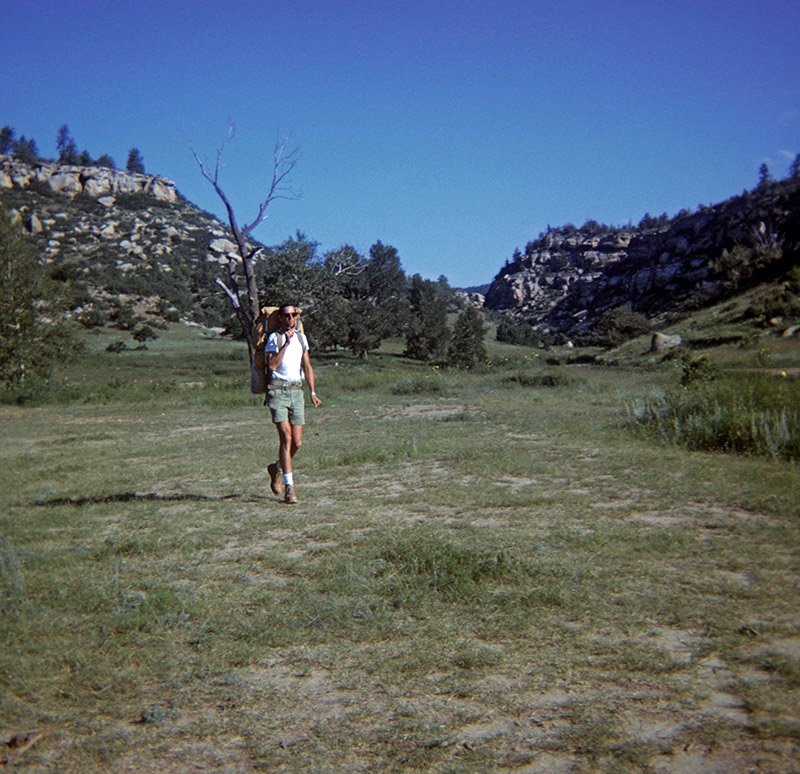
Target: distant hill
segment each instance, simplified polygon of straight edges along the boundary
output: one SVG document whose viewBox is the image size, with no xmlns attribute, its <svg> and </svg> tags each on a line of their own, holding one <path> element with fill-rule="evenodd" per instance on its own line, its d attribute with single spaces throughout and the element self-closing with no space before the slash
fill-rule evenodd
<svg viewBox="0 0 800 774">
<path fill-rule="evenodd" d="M 624 306 L 647 317 L 656 326 L 694 310 L 701 309 L 761 283 L 779 281 L 791 268 L 800 265 L 800 178 L 761 184 L 756 189 L 695 212 L 682 212 L 674 218 L 647 219 L 637 228 L 612 228 L 592 222 L 578 230 L 574 226 L 550 230 L 529 244 L 498 272 L 485 294 L 485 305 L 544 331 L 556 331 L 572 336 L 596 329 L 605 315 Z"/>
</svg>

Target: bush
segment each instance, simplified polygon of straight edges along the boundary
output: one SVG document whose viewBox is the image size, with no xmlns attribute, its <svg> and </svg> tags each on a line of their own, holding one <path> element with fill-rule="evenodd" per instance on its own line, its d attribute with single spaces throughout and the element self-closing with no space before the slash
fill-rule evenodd
<svg viewBox="0 0 800 774">
<path fill-rule="evenodd" d="M 721 373 L 719 368 L 715 363 L 705 356 L 695 358 L 687 354 L 683 354 L 681 359 L 682 371 L 680 382 L 683 387 L 688 387 L 706 384 L 713 381 L 719 377 Z"/>
<path fill-rule="evenodd" d="M 597 325 L 597 334 L 603 345 L 609 347 L 616 347 L 628 340 L 650 332 L 651 328 L 649 321 L 643 314 L 633 311 L 630 306 L 620 306 L 605 313 Z"/>
<path fill-rule="evenodd" d="M 723 376 L 716 370 L 710 379 L 705 364 L 697 365 L 701 357 L 689 371 L 693 377 L 661 398 L 628 404 L 628 417 L 633 427 L 641 429 L 653 437 L 683 445 L 690 449 L 760 455 L 796 461 L 800 458 L 800 389 L 796 379 L 760 373 L 735 374 Z"/>
<path fill-rule="evenodd" d="M 81 311 L 77 317 L 78 322 L 85 328 L 95 328 L 102 327 L 107 322 L 108 316 L 106 311 L 94 305 L 93 305 Z"/>
<path fill-rule="evenodd" d="M 523 322 L 518 322 L 509 315 L 505 315 L 498 325 L 496 333 L 496 340 L 499 342 L 533 347 L 546 345 L 551 342 L 545 342 L 545 336 L 528 324 Z"/>
</svg>

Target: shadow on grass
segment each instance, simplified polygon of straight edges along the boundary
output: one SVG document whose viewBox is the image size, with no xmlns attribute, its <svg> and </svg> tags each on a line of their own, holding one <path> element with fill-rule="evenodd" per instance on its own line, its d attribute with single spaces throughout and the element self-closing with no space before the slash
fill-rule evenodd
<svg viewBox="0 0 800 774">
<path fill-rule="evenodd" d="M 33 505 L 41 507 L 48 507 L 69 505 L 79 507 L 89 505 L 120 502 L 143 501 L 220 501 L 238 499 L 243 499 L 242 495 L 232 494 L 217 496 L 212 496 L 200 494 L 182 493 L 168 494 L 124 492 L 88 497 L 55 498 L 44 500 L 36 500 Z"/>
</svg>

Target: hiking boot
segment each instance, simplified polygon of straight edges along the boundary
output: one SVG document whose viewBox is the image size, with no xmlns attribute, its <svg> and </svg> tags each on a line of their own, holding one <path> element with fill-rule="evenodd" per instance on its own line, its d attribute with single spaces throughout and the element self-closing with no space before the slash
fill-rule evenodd
<svg viewBox="0 0 800 774">
<path fill-rule="evenodd" d="M 290 504 L 295 504 L 299 501 L 296 495 L 294 486 L 286 486 L 284 498 L 284 502 Z"/>
<path fill-rule="evenodd" d="M 282 493 L 282 475 L 278 467 L 274 462 L 268 465 L 267 470 L 270 477 L 270 486 L 272 493 L 279 497 Z"/>
</svg>

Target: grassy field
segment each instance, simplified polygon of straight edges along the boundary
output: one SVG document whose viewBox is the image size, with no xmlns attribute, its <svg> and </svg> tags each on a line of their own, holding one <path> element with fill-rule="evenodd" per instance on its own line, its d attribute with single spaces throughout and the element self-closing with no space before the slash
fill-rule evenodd
<svg viewBox="0 0 800 774">
<path fill-rule="evenodd" d="M 763 457 L 689 451 L 630 432 L 625 406 L 663 394 L 679 379 L 674 365 L 546 366 L 535 350 L 495 348 L 504 365 L 469 374 L 409 364 L 390 348 L 363 365 L 345 355 L 314 358 L 321 409 L 309 410 L 304 446 L 295 461 L 299 505 L 287 507 L 270 493 L 264 467 L 275 458 L 276 436 L 260 401 L 246 392 L 246 356 L 240 346 L 178 328 L 141 352 L 105 353 L 111 334 L 93 336 L 90 355 L 59 374 L 60 398 L 30 406 L 0 406 L 2 506 L 0 518 L 0 758 L 19 772 L 519 772 L 543 774 L 574 772 L 797 772 L 800 749 L 800 468 L 794 463 Z"/>
</svg>

